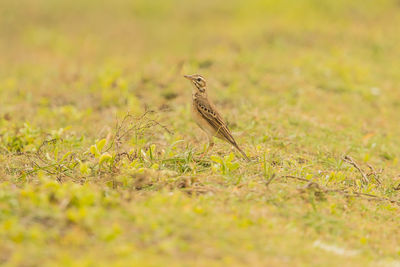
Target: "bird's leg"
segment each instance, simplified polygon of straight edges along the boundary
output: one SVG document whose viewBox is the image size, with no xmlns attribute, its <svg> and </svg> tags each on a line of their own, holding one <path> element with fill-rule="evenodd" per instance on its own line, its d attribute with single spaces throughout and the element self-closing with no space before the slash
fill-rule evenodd
<svg viewBox="0 0 400 267">
<path fill-rule="evenodd" d="M 208 153 L 208 151 L 212 149 L 214 145 L 214 142 L 211 136 L 209 139 L 209 144 L 207 148 L 204 153 L 200 156 L 200 160 L 201 159 Z"/>
</svg>

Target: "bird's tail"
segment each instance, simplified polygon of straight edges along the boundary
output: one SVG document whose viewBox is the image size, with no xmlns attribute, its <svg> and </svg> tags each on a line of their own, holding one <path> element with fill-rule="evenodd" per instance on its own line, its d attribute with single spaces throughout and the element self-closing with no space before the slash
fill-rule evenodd
<svg viewBox="0 0 400 267">
<path fill-rule="evenodd" d="M 243 155 L 247 162 L 250 162 L 250 160 L 242 149 L 236 144 L 234 144 L 234 147 Z"/>
</svg>

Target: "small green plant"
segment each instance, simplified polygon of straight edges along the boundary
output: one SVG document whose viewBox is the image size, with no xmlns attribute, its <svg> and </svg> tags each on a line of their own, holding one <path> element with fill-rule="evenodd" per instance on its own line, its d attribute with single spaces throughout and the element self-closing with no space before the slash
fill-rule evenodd
<svg viewBox="0 0 400 267">
<path fill-rule="evenodd" d="M 93 145 L 90 148 L 90 153 L 95 156 L 96 159 L 98 159 L 99 168 L 101 168 L 104 164 L 108 163 L 112 163 L 114 157 L 107 152 L 103 152 L 103 149 L 106 144 L 106 139 L 102 139 L 98 141 Z"/>
<path fill-rule="evenodd" d="M 195 257 L 196 265 L 325 266 L 398 266 L 400 258 L 398 237 L 400 216 L 400 127 L 399 120 L 400 100 L 399 47 L 399 0 L 371 1 L 261 0 L 249 1 L 198 1 L 195 9 L 193 1 L 157 1 L 113 1 L 19 0 L 1 2 L 0 31 L 8 49 L 0 49 L 0 211 L 0 266 L 132 266 L 191 266 Z M 239 144 L 247 149 L 254 160 L 242 166 L 242 157 L 224 144 L 200 160 L 198 152 L 207 148 L 206 139 L 190 119 L 190 86 L 181 75 L 199 73 L 209 77 L 210 96 L 217 104 Z M 342 155 L 351 155 L 355 162 L 345 162 Z"/>
<path fill-rule="evenodd" d="M 274 177 L 275 173 L 273 167 L 267 160 L 266 153 L 264 153 L 263 158 L 262 166 L 265 180 L 267 181 L 274 178 L 271 177 Z"/>
<path fill-rule="evenodd" d="M 39 141 L 38 138 L 40 134 L 39 129 L 34 128 L 29 123 L 24 123 L 23 127 L 17 128 L 13 126 L 2 134 L 0 134 L 0 144 L 5 147 L 5 149 L 11 152 L 24 152 L 35 151 Z"/>
<path fill-rule="evenodd" d="M 239 168 L 239 163 L 237 162 L 232 162 L 234 159 L 234 155 L 235 154 L 231 153 L 227 156 L 224 156 L 223 158 L 219 156 L 216 156 L 214 155 L 210 157 L 213 162 L 215 162 L 212 167 L 214 171 L 216 171 L 224 175 L 226 175 L 230 174 L 235 170 Z"/>
</svg>

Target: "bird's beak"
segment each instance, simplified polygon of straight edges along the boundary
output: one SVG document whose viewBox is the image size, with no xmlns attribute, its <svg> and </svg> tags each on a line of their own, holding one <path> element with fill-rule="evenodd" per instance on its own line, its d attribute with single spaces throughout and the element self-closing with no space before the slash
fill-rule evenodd
<svg viewBox="0 0 400 267">
<path fill-rule="evenodd" d="M 192 76 L 190 75 L 184 75 L 185 78 L 189 80 L 193 79 L 192 78 Z"/>
</svg>

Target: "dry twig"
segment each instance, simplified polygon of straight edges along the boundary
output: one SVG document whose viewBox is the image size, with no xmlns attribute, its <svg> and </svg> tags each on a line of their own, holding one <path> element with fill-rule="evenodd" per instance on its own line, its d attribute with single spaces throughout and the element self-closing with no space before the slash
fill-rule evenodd
<svg viewBox="0 0 400 267">
<path fill-rule="evenodd" d="M 151 128 L 155 126 L 159 126 L 169 134 L 173 134 L 173 132 L 169 130 L 166 126 L 162 124 L 155 119 L 148 118 L 148 115 L 155 112 L 147 109 L 143 114 L 137 117 L 133 116 L 130 114 L 125 115 L 121 122 L 116 121 L 114 138 L 113 137 L 111 142 L 105 151 L 106 152 L 110 150 L 114 145 L 117 156 L 121 154 L 119 153 L 120 149 L 120 145 L 123 143 L 123 139 L 134 133 L 139 135 L 143 131 Z M 121 155 L 126 154 L 124 151 Z"/>
<path fill-rule="evenodd" d="M 358 192 L 351 191 L 343 189 L 334 189 L 328 188 L 319 184 L 318 183 L 308 179 L 300 177 L 290 175 L 286 175 L 282 177 L 298 180 L 301 181 L 309 183 L 302 189 L 307 189 L 311 187 L 315 188 L 324 193 L 338 193 L 343 195 L 347 197 L 363 197 L 367 199 L 367 200 L 380 201 L 387 201 L 393 204 L 399 205 L 400 207 L 400 200 L 396 200 L 385 197 L 382 197 L 371 194 Z"/>
<path fill-rule="evenodd" d="M 369 180 L 367 176 L 364 172 L 358 165 L 351 157 L 346 155 L 346 156 L 343 157 L 343 161 L 347 162 L 348 163 L 357 169 L 360 173 L 362 177 L 362 180 L 364 184 L 368 184 L 369 182 Z"/>
<path fill-rule="evenodd" d="M 271 177 L 265 182 L 265 186 L 268 187 L 269 185 L 276 176 L 276 175 L 274 172 Z"/>
<path fill-rule="evenodd" d="M 367 166 L 370 168 L 371 172 L 367 174 L 368 177 L 372 175 L 378 184 L 381 185 L 382 183 L 379 177 L 381 173 L 382 175 L 383 169 L 378 170 L 380 171 L 376 171 L 374 167 L 368 163 L 367 162 Z"/>
</svg>

